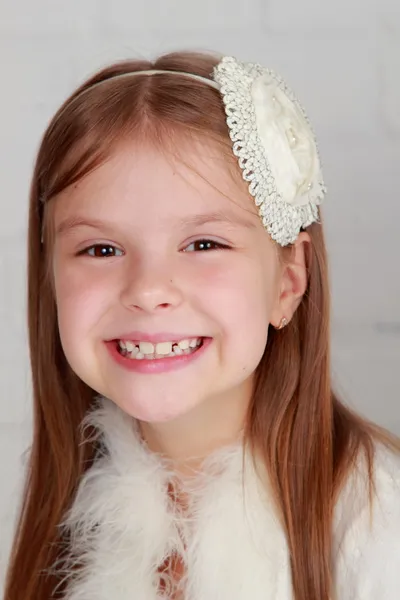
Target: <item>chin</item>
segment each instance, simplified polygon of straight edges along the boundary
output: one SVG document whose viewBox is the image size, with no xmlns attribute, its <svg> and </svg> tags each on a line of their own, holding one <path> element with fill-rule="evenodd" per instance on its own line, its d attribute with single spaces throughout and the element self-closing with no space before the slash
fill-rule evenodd
<svg viewBox="0 0 400 600">
<path fill-rule="evenodd" d="M 177 405 L 175 400 L 172 400 L 171 403 L 164 399 L 162 405 L 154 401 L 154 399 L 142 402 L 138 402 L 137 398 L 133 399 L 129 398 L 117 398 L 111 396 L 111 400 L 127 414 L 136 419 L 150 424 L 165 423 L 176 420 L 190 412 L 197 404 L 181 406 L 183 405 Z"/>
</svg>

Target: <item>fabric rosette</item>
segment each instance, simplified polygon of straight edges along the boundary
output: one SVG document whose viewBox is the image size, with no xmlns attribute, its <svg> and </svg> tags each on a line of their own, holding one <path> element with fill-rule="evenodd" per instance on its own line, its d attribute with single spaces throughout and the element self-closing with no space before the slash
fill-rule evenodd
<svg viewBox="0 0 400 600">
<path fill-rule="evenodd" d="M 240 62 L 232 57 L 224 57 L 214 70 L 213 78 L 219 85 L 225 108 L 230 135 L 233 143 L 233 152 L 238 158 L 244 179 L 249 182 L 249 191 L 254 198 L 264 226 L 273 239 L 283 246 L 294 242 L 301 230 L 319 219 L 318 206 L 324 198 L 326 190 L 323 180 L 319 155 L 315 137 L 305 112 L 291 90 L 277 74 L 257 64 Z"/>
</svg>

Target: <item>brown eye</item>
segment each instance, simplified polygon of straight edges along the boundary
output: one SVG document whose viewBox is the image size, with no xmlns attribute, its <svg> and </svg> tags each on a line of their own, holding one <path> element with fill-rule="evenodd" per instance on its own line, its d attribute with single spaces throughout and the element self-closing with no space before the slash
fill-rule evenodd
<svg viewBox="0 0 400 600">
<path fill-rule="evenodd" d="M 230 247 L 223 244 L 212 240 L 206 239 L 201 239 L 193 242 L 186 247 L 184 251 L 187 252 L 195 251 L 196 252 L 215 250 L 222 249 L 226 249 Z M 190 247 L 193 250 L 189 250 Z"/>
<path fill-rule="evenodd" d="M 87 248 L 86 248 L 79 253 L 81 255 L 87 255 L 96 258 L 104 258 L 122 255 L 122 251 L 118 249 L 111 245 L 103 244 L 96 244 Z"/>
</svg>

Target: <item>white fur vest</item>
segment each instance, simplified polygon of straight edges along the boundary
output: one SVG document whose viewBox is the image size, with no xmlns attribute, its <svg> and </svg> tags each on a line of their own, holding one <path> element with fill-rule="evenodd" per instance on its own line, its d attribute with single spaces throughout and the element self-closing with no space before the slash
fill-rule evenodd
<svg viewBox="0 0 400 600">
<path fill-rule="evenodd" d="M 189 519 L 179 512 L 167 491 L 168 484 L 173 476 L 167 461 L 150 451 L 142 440 L 135 422 L 113 403 L 102 398 L 85 422 L 95 426 L 101 438 L 103 451 L 83 477 L 72 506 L 63 523 L 71 538 L 68 554 L 63 564 L 63 571 L 68 580 L 65 600 L 159 600 L 171 597 L 171 591 L 160 592 L 160 574 L 158 569 L 165 559 L 175 553 L 182 557 L 185 574 L 180 583 L 185 600 L 292 600 L 289 556 L 285 536 L 276 515 L 265 484 L 261 484 L 249 456 L 245 456 L 244 468 L 241 442 L 214 452 L 203 465 L 203 470 L 190 485 Z M 335 550 L 339 599 L 365 599 L 382 597 L 376 588 L 377 595 L 358 595 L 359 578 L 365 579 L 359 570 L 364 571 L 359 545 L 367 529 L 364 521 L 353 523 L 364 510 L 365 501 L 351 484 L 344 501 L 338 509 L 335 521 Z M 73 563 L 81 564 L 81 568 L 74 574 Z M 338 555 L 339 545 L 345 551 Z M 400 524 L 400 508 L 397 515 Z"/>
</svg>

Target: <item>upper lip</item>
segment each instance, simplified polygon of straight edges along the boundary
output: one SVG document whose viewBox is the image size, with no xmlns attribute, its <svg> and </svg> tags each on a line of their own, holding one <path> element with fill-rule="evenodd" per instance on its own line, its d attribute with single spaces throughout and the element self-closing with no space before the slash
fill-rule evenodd
<svg viewBox="0 0 400 600">
<path fill-rule="evenodd" d="M 169 342 L 178 342 L 185 339 L 194 339 L 206 336 L 202 336 L 190 334 L 180 334 L 164 332 L 153 334 L 137 331 L 133 331 L 131 332 L 127 332 L 113 338 L 113 340 L 123 340 L 135 342 L 139 342 L 139 341 L 155 343 L 171 341 Z"/>
</svg>

